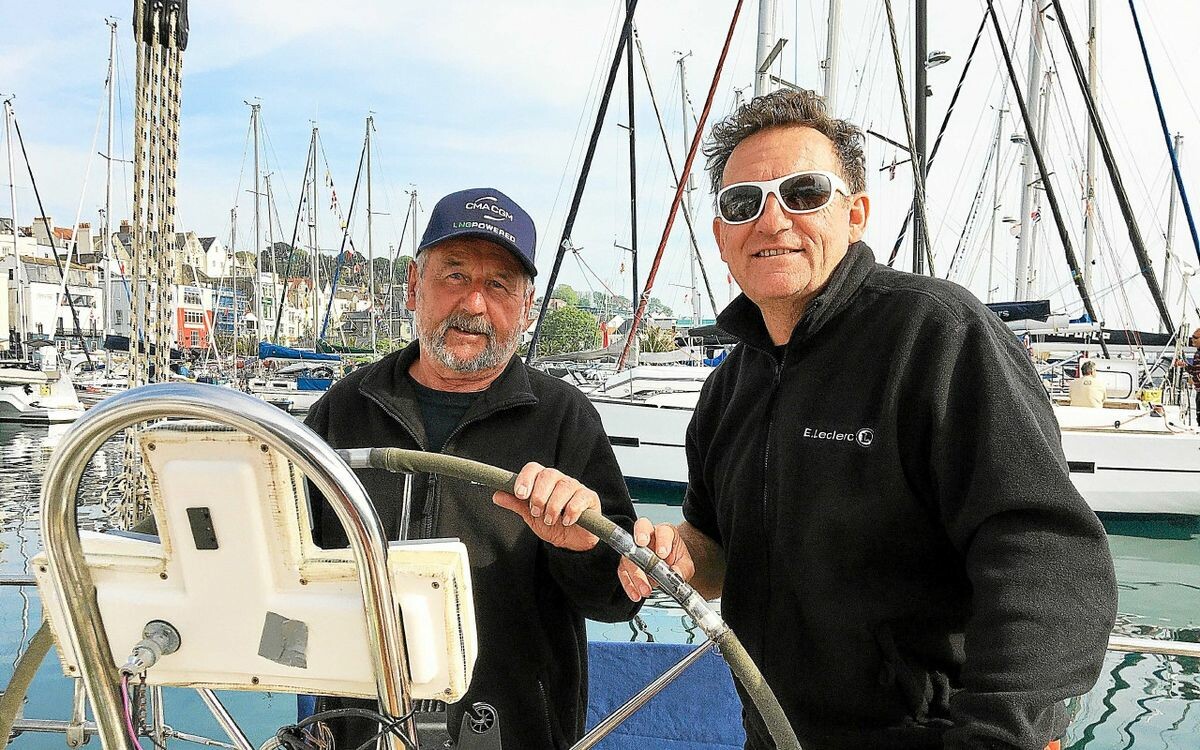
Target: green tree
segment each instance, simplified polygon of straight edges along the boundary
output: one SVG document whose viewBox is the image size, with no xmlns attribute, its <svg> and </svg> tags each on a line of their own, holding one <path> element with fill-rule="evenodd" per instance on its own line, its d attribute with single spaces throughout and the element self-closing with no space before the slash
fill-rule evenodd
<svg viewBox="0 0 1200 750">
<path fill-rule="evenodd" d="M 674 314 L 671 308 L 666 305 L 657 297 L 651 297 L 651 298 L 648 304 L 648 313 L 655 315 L 662 315 L 674 317 Z"/>
<path fill-rule="evenodd" d="M 558 299 L 572 307 L 578 307 L 581 301 L 581 298 L 578 292 L 568 285 L 564 284 L 558 284 L 550 298 L 554 299 Z"/>
<path fill-rule="evenodd" d="M 403 284 L 407 282 L 409 265 L 413 258 L 407 255 L 399 256 L 395 259 L 394 270 L 395 280 L 397 284 Z"/>
<path fill-rule="evenodd" d="M 589 313 L 577 307 L 565 306 L 549 312 L 541 324 L 541 332 L 539 340 L 539 352 L 545 355 L 594 349 L 599 345 L 600 337 L 597 320 Z"/>
</svg>

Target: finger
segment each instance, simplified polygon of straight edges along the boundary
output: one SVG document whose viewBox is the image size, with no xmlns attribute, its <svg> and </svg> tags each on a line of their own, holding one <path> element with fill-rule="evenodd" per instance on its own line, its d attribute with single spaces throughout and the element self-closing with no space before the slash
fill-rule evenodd
<svg viewBox="0 0 1200 750">
<path fill-rule="evenodd" d="M 568 477 L 563 477 L 555 486 L 547 500 L 543 513 L 543 520 L 546 525 L 552 525 L 557 522 L 564 508 L 582 487 L 578 482 Z"/>
<path fill-rule="evenodd" d="M 681 536 L 676 532 L 672 548 L 666 560 L 667 564 L 685 581 L 689 581 L 695 575 L 695 564 L 685 543 Z"/>
<path fill-rule="evenodd" d="M 619 566 L 619 578 L 628 597 L 633 601 L 640 601 L 650 595 L 651 587 L 643 572 L 627 559 L 623 559 Z"/>
<path fill-rule="evenodd" d="M 530 462 L 525 465 L 518 474 L 514 483 L 514 492 L 515 496 L 521 499 L 528 499 L 530 490 L 534 484 L 534 480 L 544 467 L 536 462 Z"/>
<path fill-rule="evenodd" d="M 627 568 L 627 561 L 623 559 L 618 567 L 618 579 L 627 597 L 632 601 L 640 601 L 641 597 L 631 580 L 629 571 Z"/>
<path fill-rule="evenodd" d="M 644 518 L 640 518 L 635 522 L 633 533 L 635 543 L 639 546 L 649 546 L 654 528 L 652 522 L 648 519 Z"/>
<path fill-rule="evenodd" d="M 562 511 L 562 526 L 570 526 L 576 523 L 584 511 L 588 509 L 600 510 L 600 502 L 597 494 L 582 485 L 574 494 Z"/>
<path fill-rule="evenodd" d="M 537 473 L 532 482 L 530 493 L 528 497 L 532 514 L 540 517 L 544 512 L 546 503 L 559 481 L 566 477 L 560 472 L 551 468 L 543 468 Z"/>
<path fill-rule="evenodd" d="M 656 555 L 665 561 L 667 561 L 672 552 L 676 538 L 676 532 L 674 526 L 664 523 L 655 527 L 654 532 L 654 550 Z"/>
<path fill-rule="evenodd" d="M 631 578 L 641 598 L 646 598 L 650 596 L 653 588 L 653 584 L 649 579 L 644 571 L 643 571 L 635 565 L 631 574 Z"/>
</svg>

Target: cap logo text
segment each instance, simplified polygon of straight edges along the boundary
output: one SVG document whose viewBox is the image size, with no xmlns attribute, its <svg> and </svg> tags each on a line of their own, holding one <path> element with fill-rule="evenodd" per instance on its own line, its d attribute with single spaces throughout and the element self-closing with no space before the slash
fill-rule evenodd
<svg viewBox="0 0 1200 750">
<path fill-rule="evenodd" d="M 483 196 L 476 200 L 467 202 L 464 207 L 466 210 L 478 210 L 486 212 L 482 218 L 491 221 L 509 221 L 513 220 L 513 215 L 508 211 L 496 204 L 495 201 L 497 200 L 495 196 Z"/>
</svg>

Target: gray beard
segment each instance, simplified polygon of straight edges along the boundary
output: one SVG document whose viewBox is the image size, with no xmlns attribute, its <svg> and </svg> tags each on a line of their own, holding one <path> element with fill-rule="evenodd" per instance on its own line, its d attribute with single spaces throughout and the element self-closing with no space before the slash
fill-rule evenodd
<svg viewBox="0 0 1200 750">
<path fill-rule="evenodd" d="M 497 339 L 493 326 L 480 316 L 472 316 L 460 311 L 453 312 L 433 330 L 426 326 L 419 315 L 414 312 L 414 322 L 422 354 L 429 354 L 444 367 L 459 373 L 473 373 L 495 368 L 507 362 L 517 350 L 520 334 L 519 328 L 514 328 L 513 333 L 505 340 Z M 461 358 L 453 354 L 446 345 L 446 337 L 451 327 L 474 333 L 486 335 L 487 343 L 483 350 L 472 358 Z"/>
</svg>

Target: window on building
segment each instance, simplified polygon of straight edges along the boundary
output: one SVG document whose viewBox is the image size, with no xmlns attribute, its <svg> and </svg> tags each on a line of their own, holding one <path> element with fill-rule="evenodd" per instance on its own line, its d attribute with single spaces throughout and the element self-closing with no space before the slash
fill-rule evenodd
<svg viewBox="0 0 1200 750">
<path fill-rule="evenodd" d="M 119 325 L 123 324 L 123 310 L 115 310 L 114 313 L 114 322 Z"/>
<path fill-rule="evenodd" d="M 191 345 L 193 347 L 199 347 L 199 336 L 197 332 L 193 331 L 190 335 Z"/>
<path fill-rule="evenodd" d="M 202 305 L 201 295 L 200 295 L 199 291 L 193 290 L 185 290 L 184 295 L 184 303 L 187 305 L 193 305 L 198 306 Z"/>
</svg>

